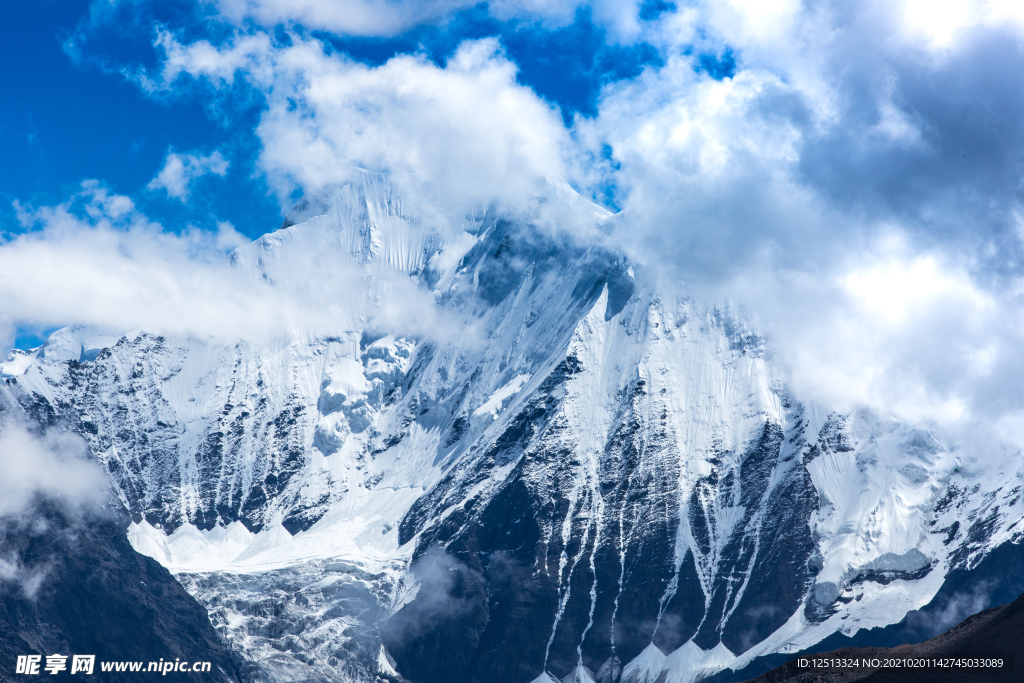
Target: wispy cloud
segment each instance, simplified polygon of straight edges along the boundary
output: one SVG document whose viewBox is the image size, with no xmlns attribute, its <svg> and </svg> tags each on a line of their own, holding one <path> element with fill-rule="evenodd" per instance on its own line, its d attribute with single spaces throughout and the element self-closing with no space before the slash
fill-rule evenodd
<svg viewBox="0 0 1024 683">
<path fill-rule="evenodd" d="M 0 518 L 25 512 L 41 496 L 51 501 L 74 508 L 86 503 L 94 505 L 105 500 L 110 489 L 104 474 L 95 461 L 90 459 L 86 445 L 75 435 L 52 432 L 41 438 L 13 424 L 0 429 Z M 17 568 L 0 558 L 0 575 L 15 573 Z"/>
<path fill-rule="evenodd" d="M 191 185 L 196 179 L 209 174 L 220 176 L 226 175 L 229 163 L 218 150 L 208 155 L 168 153 L 163 167 L 147 186 L 151 191 L 164 190 L 168 196 L 186 202 L 191 194 Z"/>
<path fill-rule="evenodd" d="M 353 36 L 390 37 L 425 23 L 446 21 L 453 13 L 480 5 L 476 0 L 353 0 L 342 4 L 328 0 L 215 0 L 214 4 L 227 20 L 241 24 L 252 20 L 265 27 L 300 24 L 307 27 Z M 627 38 L 635 36 L 639 29 L 641 5 L 640 0 L 554 0 L 491 0 L 486 7 L 498 19 L 539 22 L 548 27 L 562 26 L 572 22 L 577 10 L 586 9 L 592 13 L 598 24 L 618 37 Z"/>
<path fill-rule="evenodd" d="M 267 273 L 259 253 L 229 223 L 221 222 L 216 232 L 192 229 L 174 233 L 149 220 L 128 197 L 115 194 L 96 181 L 86 181 L 79 192 L 59 206 L 28 207 L 15 204 L 26 231 L 0 243 L 0 330 L 9 346 L 16 327 L 51 328 L 74 324 L 91 326 L 117 336 L 134 330 L 182 335 L 228 343 L 242 340 L 257 341 L 296 334 L 337 334 L 360 326 L 386 325 L 395 332 L 439 339 L 466 332 L 463 324 L 449 319 L 434 304 L 434 295 L 417 285 L 408 272 L 383 260 L 365 263 L 340 243 L 329 249 L 312 233 L 305 248 L 276 251 L 272 244 L 274 271 Z M 408 228 L 428 239 L 437 226 L 416 224 Z M 231 251 L 241 247 L 234 264 L 230 261 Z"/>
<path fill-rule="evenodd" d="M 34 599 L 53 568 L 52 558 L 29 557 L 18 549 L 19 543 L 9 543 L 8 534 L 18 535 L 25 531 L 34 535 L 51 532 L 50 516 L 39 510 L 59 509 L 74 519 L 103 517 L 108 513 L 104 505 L 110 501 L 110 486 L 105 474 L 90 452 L 86 443 L 76 435 L 53 429 L 43 435 L 33 434 L 11 419 L 0 423 L 0 549 L 0 583 L 16 584 L 27 598 Z"/>
</svg>

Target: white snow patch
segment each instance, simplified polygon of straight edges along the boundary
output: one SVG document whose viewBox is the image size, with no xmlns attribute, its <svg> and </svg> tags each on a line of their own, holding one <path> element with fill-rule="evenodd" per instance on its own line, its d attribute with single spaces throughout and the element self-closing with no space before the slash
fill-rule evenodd
<svg viewBox="0 0 1024 683">
<path fill-rule="evenodd" d="M 593 676 L 589 670 L 582 663 L 578 663 L 576 668 L 562 679 L 562 683 L 595 683 Z"/>
<path fill-rule="evenodd" d="M 349 358 L 340 358 L 331 367 L 325 375 L 321 392 L 321 399 L 330 405 L 325 408 L 333 408 L 335 403 L 339 409 L 342 404 L 363 396 L 372 389 L 372 384 L 365 378 L 363 365 L 359 361 Z"/>
<path fill-rule="evenodd" d="M 80 326 L 72 326 L 55 331 L 47 340 L 39 351 L 40 357 L 44 357 L 52 362 L 56 362 L 72 360 L 77 361 L 93 361 L 100 351 L 116 344 L 122 336 L 88 327 Z"/>
<path fill-rule="evenodd" d="M 668 673 L 665 679 L 665 683 L 691 683 L 714 674 L 730 666 L 736 660 L 735 656 L 724 644 L 720 643 L 710 650 L 705 651 L 690 640 L 672 653 L 666 659 L 664 667 Z"/>
<path fill-rule="evenodd" d="M 666 656 L 658 647 L 651 643 L 638 655 L 623 668 L 621 679 L 622 683 L 654 683 L 665 668 Z"/>
<path fill-rule="evenodd" d="M 479 241 L 479 237 L 464 231 L 457 235 L 444 248 L 433 255 L 427 262 L 427 268 L 440 277 L 435 286 L 435 291 L 442 292 L 450 286 L 457 272 L 457 266 L 473 246 Z"/>
<path fill-rule="evenodd" d="M 187 522 L 169 535 L 144 520 L 139 523 L 133 522 L 128 529 L 128 538 L 135 550 L 153 558 L 168 568 L 186 568 L 191 571 L 208 571 L 217 569 L 232 561 L 251 546 L 255 537 L 242 523 L 236 521 L 226 526 L 204 531 Z"/>
<path fill-rule="evenodd" d="M 955 458 L 931 434 L 923 433 L 896 422 L 885 423 L 863 412 L 852 416 L 848 427 L 857 447 L 847 451 L 825 450 L 807 466 L 822 503 L 812 521 L 821 540 L 818 545 L 825 563 L 815 582 L 814 597 L 821 605 L 831 604 L 853 577 L 865 570 L 913 570 L 927 566 L 931 559 L 922 549 L 928 544 L 925 531 L 936 498 L 955 466 Z"/>
<path fill-rule="evenodd" d="M 389 677 L 398 678 L 399 674 L 390 663 L 383 645 L 381 645 L 377 660 L 377 665 L 378 673 Z"/>
<path fill-rule="evenodd" d="M 517 376 L 496 391 L 479 407 L 473 411 L 471 423 L 475 426 L 483 426 L 493 421 L 508 404 L 511 398 L 520 392 L 531 376 L 527 374 L 522 374 Z"/>
<path fill-rule="evenodd" d="M 188 523 L 169 535 L 145 522 L 131 524 L 127 534 L 134 549 L 155 559 L 173 572 L 221 571 L 233 573 L 251 573 L 302 565 L 329 558 L 371 573 L 379 573 L 391 568 L 396 561 L 404 562 L 412 547 L 399 549 L 395 528 L 403 515 L 424 490 L 418 487 L 395 489 L 387 488 L 370 490 L 358 486 L 309 529 L 293 536 L 279 524 L 269 526 L 253 535 L 238 521 L 226 527 L 203 532 Z"/>
<path fill-rule="evenodd" d="M 23 375 L 35 361 L 38 355 L 40 349 L 36 349 L 28 351 L 17 349 L 13 349 L 9 354 L 4 362 L 0 362 L 0 376 L 7 377 L 13 377 Z"/>
</svg>

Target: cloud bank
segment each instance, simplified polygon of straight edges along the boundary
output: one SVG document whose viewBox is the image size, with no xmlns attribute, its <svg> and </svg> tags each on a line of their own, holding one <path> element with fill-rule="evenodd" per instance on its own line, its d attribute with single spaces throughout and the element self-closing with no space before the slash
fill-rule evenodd
<svg viewBox="0 0 1024 683">
<path fill-rule="evenodd" d="M 649 45 L 662 57 L 634 78 L 609 81 L 599 93 L 596 115 L 563 123 L 562 112 L 522 83 L 516 65 L 495 38 L 465 40 L 443 60 L 401 53 L 375 67 L 362 63 L 308 32 L 316 28 L 347 36 L 391 36 L 423 22 L 445 23 L 466 7 L 466 3 L 384 2 L 332 3 L 315 1 L 221 0 L 215 4 L 222 23 L 215 36 L 195 38 L 162 26 L 154 43 L 162 59 L 154 72 L 133 71 L 144 89 L 165 96 L 198 89 L 227 108 L 240 83 L 258 93 L 265 105 L 253 133 L 260 144 L 259 167 L 285 206 L 292 195 L 349 181 L 356 167 L 388 173 L 422 210 L 452 224 L 494 202 L 510 207 L 539 206 L 551 179 L 566 179 L 586 196 L 608 198 L 623 209 L 602 239 L 663 282 L 702 297 L 740 303 L 763 324 L 795 389 L 827 401 L 863 405 L 942 423 L 986 420 L 989 426 L 1011 434 L 1024 413 L 1024 371 L 1017 351 L 1024 343 L 1024 95 L 1017 74 L 1024 72 L 1024 14 L 1015 3 L 959 0 L 938 3 L 723 0 L 660 6 L 655 13 L 639 3 L 506 1 L 486 5 L 493 18 L 538 30 L 570 22 L 578 10 L 588 12 L 610 41 Z M 165 285 L 121 307 L 147 326 L 171 318 L 194 330 L 243 329 L 278 304 L 258 308 L 213 261 L 201 235 L 168 238 L 135 213 L 128 199 L 83 197 L 85 215 L 58 206 L 33 215 L 44 231 L 0 246 L 0 260 L 12 265 L 68 254 L 68 272 L 76 272 L 72 251 L 86 250 L 112 292 L 137 288 L 139 268 L 121 255 L 129 252 Z M 10 319 L 19 321 L 40 305 L 19 292 L 29 283 L 53 287 L 24 273 L 0 281 L 0 295 L 13 295 Z M 103 319 L 110 308 L 55 292 L 48 319 L 81 314 Z M 187 197 L 188 162 L 169 157 L 158 186 Z M 728 54 L 735 63 L 727 69 L 710 68 L 707 62 Z"/>
<path fill-rule="evenodd" d="M 1021 419 L 1024 401 L 1019 382 L 1024 373 L 1016 352 L 1024 342 L 1020 161 L 1024 160 L 1024 102 L 1010 85 L 1023 63 L 1021 22 L 999 17 L 990 4 L 962 3 L 965 20 L 936 39 L 935 26 L 920 21 L 917 5 L 786 3 L 755 9 L 717 2 L 696 10 L 692 25 L 709 27 L 739 54 L 736 76 L 718 81 L 696 72 L 686 56 L 668 58 L 664 67 L 606 89 L 598 118 L 580 127 L 595 141 L 608 145 L 619 168 L 615 178 L 626 193 L 621 246 L 635 257 L 706 296 L 740 301 L 765 324 L 795 388 L 823 400 L 872 405 L 916 419 L 930 418 L 942 423 L 996 419 L 1005 427 Z"/>
<path fill-rule="evenodd" d="M 97 181 L 88 181 L 64 204 L 34 208 L 17 204 L 20 219 L 28 230 L 0 242 L 0 331 L 9 345 L 17 328 L 49 329 L 76 324 L 90 326 L 116 338 L 132 330 L 189 336 L 229 344 L 241 339 L 257 342 L 299 335 L 332 335 L 365 326 L 384 325 L 397 332 L 440 339 L 467 332 L 464 323 L 446 318 L 434 305 L 433 295 L 419 287 L 409 274 L 386 263 L 361 263 L 340 247 L 329 254 L 312 247 L 305 253 L 286 252 L 291 263 L 279 266 L 270 281 L 257 269 L 232 266 L 230 252 L 248 243 L 229 223 L 220 223 L 216 232 L 189 229 L 176 234 L 149 220 L 127 196 L 113 194 Z"/>
</svg>

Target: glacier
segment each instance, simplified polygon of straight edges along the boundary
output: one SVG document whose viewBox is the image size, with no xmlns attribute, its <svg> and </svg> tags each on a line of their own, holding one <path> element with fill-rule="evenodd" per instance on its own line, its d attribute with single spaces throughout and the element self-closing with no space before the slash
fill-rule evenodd
<svg viewBox="0 0 1024 683">
<path fill-rule="evenodd" d="M 968 571 L 996 548 L 1024 541 L 1024 465 L 1014 448 L 979 451 L 930 426 L 863 408 L 845 412 L 792 394 L 766 340 L 731 306 L 700 301 L 595 243 L 588 245 L 529 217 L 490 210 L 459 225 L 434 225 L 406 202 L 384 176 L 366 173 L 359 180 L 303 204 L 281 229 L 233 252 L 232 267 L 332 312 L 333 330 L 291 328 L 258 340 L 203 339 L 161 331 L 57 330 L 38 350 L 14 352 L 0 367 L 0 402 L 16 405 L 40 426 L 70 429 L 83 437 L 108 474 L 115 497 L 133 517 L 127 534 L 133 548 L 165 565 L 206 608 L 216 629 L 270 681 L 595 681 L 599 683 L 689 683 L 746 666 L 762 655 L 802 651 L 832 636 L 892 625 L 933 600 L 951 571 Z M 556 184 L 548 201 L 600 231 L 614 229 L 616 217 Z M 437 311 L 425 327 L 380 314 L 412 290 Z M 341 301 L 313 275 L 345 272 L 351 287 Z"/>
</svg>

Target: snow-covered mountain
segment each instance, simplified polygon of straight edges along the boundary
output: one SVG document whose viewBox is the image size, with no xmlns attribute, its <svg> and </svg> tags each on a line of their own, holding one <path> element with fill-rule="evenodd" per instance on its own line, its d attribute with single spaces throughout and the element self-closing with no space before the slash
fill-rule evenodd
<svg viewBox="0 0 1024 683">
<path fill-rule="evenodd" d="M 939 431 L 861 410 L 843 414 L 790 393 L 764 340 L 730 307 L 697 301 L 635 269 L 621 257 L 520 218 L 492 213 L 458 228 L 433 229 L 381 176 L 369 175 L 304 207 L 290 225 L 235 252 L 233 263 L 256 279 L 323 297 L 305 273 L 327 267 L 356 273 L 359 285 L 338 306 L 339 329 L 329 334 L 298 329 L 256 342 L 229 343 L 138 331 L 106 337 L 84 328 L 65 328 L 33 352 L 15 352 L 1 367 L 4 391 L 41 425 L 64 425 L 85 437 L 134 521 L 127 533 L 134 547 L 165 565 L 208 610 L 215 626 L 272 680 L 365 681 L 403 677 L 419 683 L 457 680 L 520 683 L 551 680 L 639 683 L 683 683 L 742 668 L 762 655 L 800 651 L 831 636 L 893 624 L 932 601 L 952 573 L 971 572 L 992 550 L 1024 539 L 1024 462 L 1016 451 L 983 452 L 952 442 Z M 383 324 L 373 312 L 388 305 L 389 282 L 411 283 L 438 310 L 434 332 Z M 601 231 L 618 219 L 558 187 L 550 199 Z"/>
</svg>

